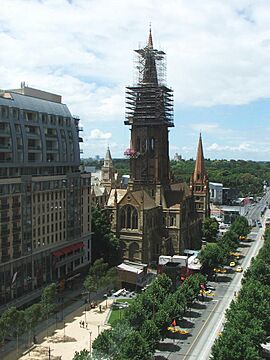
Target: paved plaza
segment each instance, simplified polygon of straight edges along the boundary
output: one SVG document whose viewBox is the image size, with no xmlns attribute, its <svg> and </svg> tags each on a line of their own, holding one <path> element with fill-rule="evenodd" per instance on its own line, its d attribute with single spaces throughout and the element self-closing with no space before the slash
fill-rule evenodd
<svg viewBox="0 0 270 360">
<path fill-rule="evenodd" d="M 61 324 L 60 328 L 56 329 L 52 327 L 49 329 L 49 333 L 53 335 L 47 337 L 47 330 L 38 336 L 38 344 L 34 345 L 30 350 L 25 353 L 26 354 L 18 359 L 23 360 L 43 360 L 47 359 L 56 360 L 72 360 L 76 350 L 80 351 L 84 349 L 90 350 L 93 341 L 101 331 L 111 327 L 105 324 L 110 313 L 111 303 L 112 305 L 113 300 L 103 301 L 97 308 L 86 311 L 84 306 L 75 311 L 65 318 L 65 322 Z M 82 322 L 84 322 L 84 326 L 82 326 Z"/>
</svg>

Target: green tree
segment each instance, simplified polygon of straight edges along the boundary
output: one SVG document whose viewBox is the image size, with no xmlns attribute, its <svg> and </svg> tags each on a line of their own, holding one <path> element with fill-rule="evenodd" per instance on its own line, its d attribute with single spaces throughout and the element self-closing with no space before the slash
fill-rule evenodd
<svg viewBox="0 0 270 360">
<path fill-rule="evenodd" d="M 96 207 L 92 207 L 92 233 L 93 231 L 92 240 L 92 259 L 95 260 L 102 258 L 111 266 L 117 265 L 121 262 L 122 258 L 122 254 L 119 241 L 113 234 L 111 230 L 111 226 L 109 221 L 104 210 L 103 211 Z"/>
<path fill-rule="evenodd" d="M 160 335 L 159 330 L 153 320 L 146 320 L 142 325 L 141 330 L 141 334 L 147 343 L 150 353 L 154 353 L 155 349 L 157 346 L 160 340 Z"/>
<path fill-rule="evenodd" d="M 57 291 L 56 284 L 54 283 L 52 283 L 45 287 L 45 288 L 42 293 L 41 298 L 41 304 L 43 312 L 43 317 L 46 318 L 47 324 L 47 337 L 48 335 L 48 323 L 49 315 L 54 311 L 56 303 L 56 295 Z"/>
<path fill-rule="evenodd" d="M 85 278 L 85 279 L 83 284 L 85 289 L 88 291 L 88 301 L 90 304 L 91 300 L 90 296 L 92 292 L 96 292 L 98 288 L 98 285 L 93 276 L 89 275 Z"/>
<path fill-rule="evenodd" d="M 135 360 L 149 360 L 151 357 L 152 353 L 151 353 L 148 345 L 147 342 L 141 335 L 138 331 L 134 330 L 129 334 L 128 334 L 120 345 L 120 354 L 115 358 L 118 360 L 130 360 L 131 353 L 132 355 L 132 359 Z"/>
<path fill-rule="evenodd" d="M 230 230 L 238 235 L 238 237 L 241 236 L 247 236 L 250 230 L 250 228 L 248 224 L 248 220 L 244 217 L 243 216 L 239 216 L 233 223 L 230 228 Z"/>
<path fill-rule="evenodd" d="M 91 354 L 90 353 L 90 352 L 85 349 L 78 352 L 76 351 L 74 356 L 73 359 L 74 360 L 91 360 L 92 358 Z"/>
<path fill-rule="evenodd" d="M 214 218 L 205 218 L 205 220 L 203 222 L 203 226 L 202 231 L 203 229 L 203 235 L 205 238 L 207 242 L 215 242 L 216 240 L 219 229 L 219 225 L 218 221 Z"/>
<path fill-rule="evenodd" d="M 29 345 L 30 343 L 30 339 L 35 333 L 35 328 L 38 323 L 42 317 L 42 307 L 41 303 L 36 303 L 25 309 L 24 314 L 25 312 L 25 317 L 26 327 L 28 331 L 29 337 Z"/>
<path fill-rule="evenodd" d="M 205 273 L 210 274 L 213 270 L 214 268 L 219 266 L 224 263 L 224 259 L 226 259 L 226 256 L 224 251 L 219 244 L 215 243 L 209 243 L 202 249 L 198 257 L 202 265 L 202 268 Z"/>
</svg>

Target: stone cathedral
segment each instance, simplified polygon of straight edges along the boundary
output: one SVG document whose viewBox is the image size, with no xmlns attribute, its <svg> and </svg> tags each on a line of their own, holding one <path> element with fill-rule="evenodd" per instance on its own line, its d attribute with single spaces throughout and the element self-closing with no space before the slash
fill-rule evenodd
<svg viewBox="0 0 270 360">
<path fill-rule="evenodd" d="M 107 205 L 110 216 L 113 231 L 120 240 L 125 260 L 147 263 L 155 263 L 161 254 L 166 255 L 183 254 L 184 249 L 199 249 L 201 245 L 201 221 L 209 215 L 209 196 L 208 179 L 204 164 L 202 141 L 200 134 L 195 168 L 189 184 L 183 183 L 175 183 L 171 174 L 169 156 L 169 128 L 174 127 L 173 116 L 173 91 L 165 85 L 165 53 L 154 48 L 151 30 L 145 48 L 135 50 L 138 58 L 137 66 L 138 72 L 138 79 L 137 84 L 126 88 L 126 114 L 125 125 L 129 126 L 131 132 L 130 147 L 125 151 L 125 155 L 130 159 L 130 179 L 127 189 L 112 188 Z"/>
</svg>

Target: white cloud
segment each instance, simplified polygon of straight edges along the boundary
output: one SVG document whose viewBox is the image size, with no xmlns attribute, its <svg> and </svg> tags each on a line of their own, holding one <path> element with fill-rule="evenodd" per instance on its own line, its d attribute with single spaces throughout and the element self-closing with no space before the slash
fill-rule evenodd
<svg viewBox="0 0 270 360">
<path fill-rule="evenodd" d="M 34 87 L 61 94 L 72 112 L 80 116 L 86 140 L 89 138 L 93 124 L 98 122 L 100 130 L 105 133 L 111 132 L 111 138 L 117 143 L 124 142 L 118 129 L 106 129 L 108 124 L 123 126 L 125 110 L 125 86 L 133 83 L 133 49 L 138 48 L 138 43 L 145 44 L 149 21 L 152 22 L 154 45 L 165 50 L 168 56 L 168 85 L 174 89 L 174 97 L 176 105 L 209 107 L 214 105 L 245 104 L 263 98 L 270 98 L 270 33 L 269 29 L 270 7 L 270 0 L 229 0 L 225 1 L 207 0 L 202 1 L 194 0 L 147 0 L 128 1 L 124 0 L 72 0 L 1 0 L 0 23 L 0 88 L 15 88 L 22 80 Z M 212 123 L 200 120 L 190 128 L 214 136 L 225 134 L 225 128 L 218 124 L 219 118 Z M 188 140 L 180 139 L 181 150 L 187 153 Z M 241 147 L 233 144 L 222 145 L 220 139 L 211 139 L 212 143 L 218 143 L 222 146 Z M 128 132 L 126 132 L 126 144 L 128 144 Z M 192 148 L 196 148 L 197 140 Z M 87 152 L 91 147 L 85 147 Z"/>
<path fill-rule="evenodd" d="M 91 130 L 90 137 L 88 138 L 94 140 L 98 140 L 102 139 L 102 140 L 106 139 L 110 139 L 112 136 L 113 135 L 109 132 L 105 133 L 98 129 L 93 129 L 95 130 Z"/>
</svg>

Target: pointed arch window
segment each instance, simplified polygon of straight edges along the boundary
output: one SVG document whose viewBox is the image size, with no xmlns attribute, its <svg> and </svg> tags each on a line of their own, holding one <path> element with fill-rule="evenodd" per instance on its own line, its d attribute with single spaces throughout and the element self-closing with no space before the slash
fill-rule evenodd
<svg viewBox="0 0 270 360">
<path fill-rule="evenodd" d="M 121 229 L 138 229 L 138 212 L 136 208 L 130 205 L 126 205 L 121 209 L 120 214 L 120 225 Z"/>
</svg>

